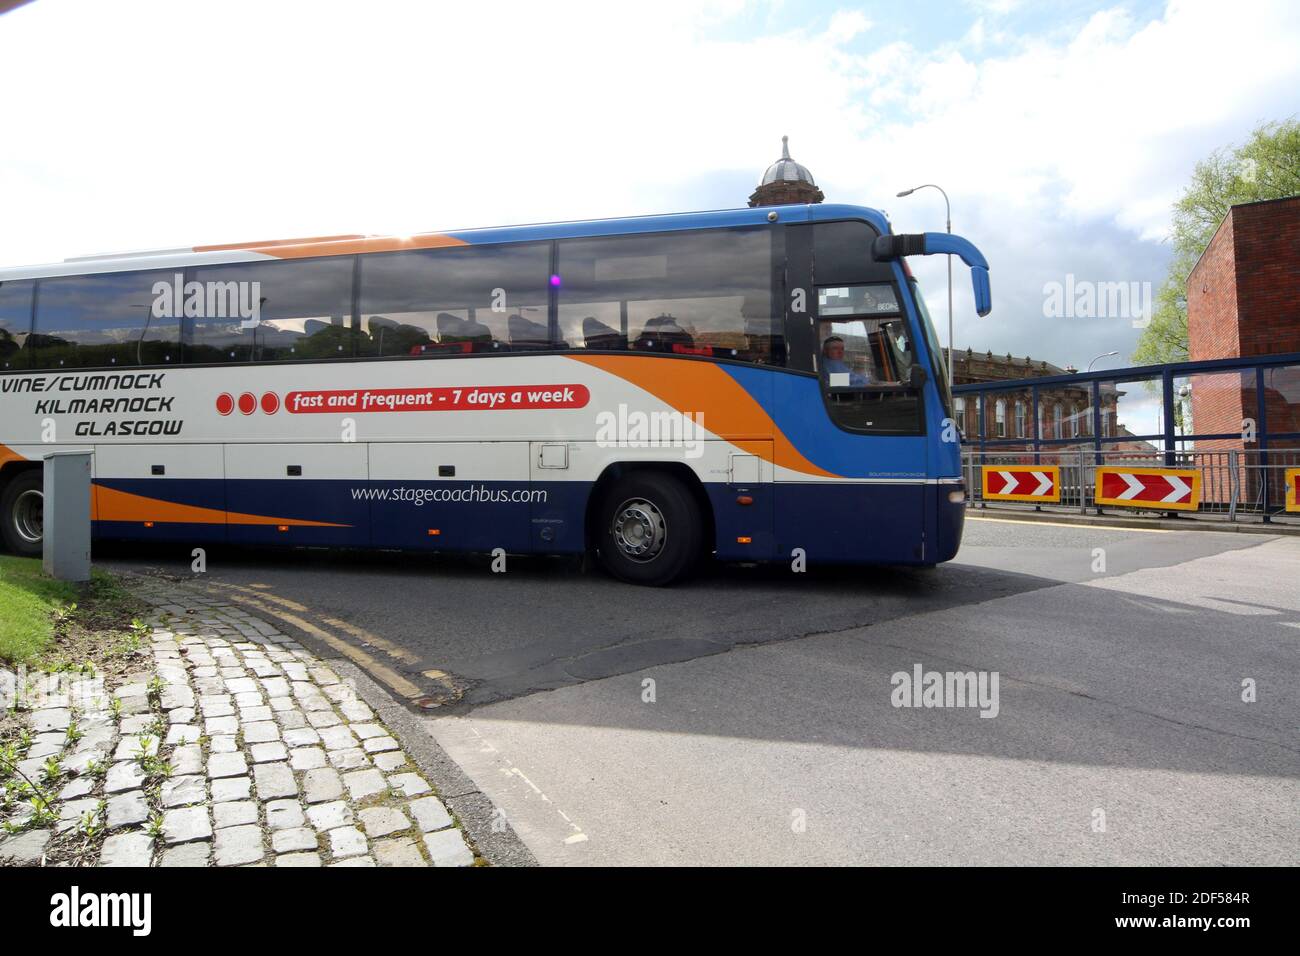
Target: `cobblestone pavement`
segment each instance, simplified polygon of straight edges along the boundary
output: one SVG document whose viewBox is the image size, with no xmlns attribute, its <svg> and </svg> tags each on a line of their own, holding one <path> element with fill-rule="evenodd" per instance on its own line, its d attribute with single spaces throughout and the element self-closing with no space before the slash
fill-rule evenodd
<svg viewBox="0 0 1300 956">
<path fill-rule="evenodd" d="M 27 712 L 31 741 L 17 766 L 30 781 L 54 780 L 48 816 L 19 793 L 13 776 L 0 791 L 0 821 L 18 831 L 0 837 L 0 861 L 36 865 L 47 859 L 105 866 L 376 866 L 466 866 L 477 860 L 461 829 L 391 733 L 351 688 L 301 644 L 236 606 L 197 596 L 182 588 L 151 582 L 139 593 L 154 607 L 147 636 L 153 664 L 114 688 L 66 674 L 47 676 L 37 709 Z M 7 709 L 25 689 L 17 676 L 0 670 L 0 694 Z M 59 761 L 59 776 L 49 777 L 51 759 Z"/>
</svg>

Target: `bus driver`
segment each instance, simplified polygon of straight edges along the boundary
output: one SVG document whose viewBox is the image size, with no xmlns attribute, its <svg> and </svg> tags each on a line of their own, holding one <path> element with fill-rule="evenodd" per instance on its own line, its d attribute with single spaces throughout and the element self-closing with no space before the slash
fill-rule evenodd
<svg viewBox="0 0 1300 956">
<path fill-rule="evenodd" d="M 826 377 L 834 373 L 845 374 L 849 375 L 848 386 L 853 387 L 861 387 L 869 384 L 869 378 L 865 373 L 852 370 L 844 358 L 845 350 L 844 341 L 841 337 L 833 335 L 824 340 L 822 351 L 823 355 L 823 372 Z"/>
</svg>

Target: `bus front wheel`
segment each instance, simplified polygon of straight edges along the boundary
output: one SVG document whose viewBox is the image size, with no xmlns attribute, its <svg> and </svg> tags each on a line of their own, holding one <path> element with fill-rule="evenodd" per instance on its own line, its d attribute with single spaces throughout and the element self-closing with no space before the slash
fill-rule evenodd
<svg viewBox="0 0 1300 956">
<path fill-rule="evenodd" d="M 688 489 L 672 476 L 653 472 L 634 472 L 618 480 L 605 496 L 601 510 L 600 560 L 609 572 L 624 581 L 651 586 L 667 585 L 684 577 L 692 570 L 700 554 L 702 542 L 702 521 L 698 505 Z"/>
<path fill-rule="evenodd" d="M 43 534 L 43 476 L 40 470 L 30 470 L 21 473 L 8 482 L 0 496 L 0 537 L 8 550 L 15 555 L 32 557 L 42 554 Z"/>
</svg>

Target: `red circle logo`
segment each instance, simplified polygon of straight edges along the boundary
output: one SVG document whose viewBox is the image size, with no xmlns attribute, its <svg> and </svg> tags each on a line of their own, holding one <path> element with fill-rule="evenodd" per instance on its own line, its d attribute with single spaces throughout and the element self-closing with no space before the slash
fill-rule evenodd
<svg viewBox="0 0 1300 956">
<path fill-rule="evenodd" d="M 216 400 L 216 409 L 221 416 L 227 416 L 231 414 L 234 408 L 234 398 L 228 393 L 221 393 Z"/>
<path fill-rule="evenodd" d="M 264 412 L 269 415 L 274 414 L 278 411 L 280 401 L 277 394 L 273 392 L 265 392 L 261 398 L 261 407 Z"/>
<path fill-rule="evenodd" d="M 253 414 L 257 406 L 257 399 L 255 395 L 248 392 L 241 394 L 238 400 L 238 407 L 242 414 L 246 416 Z"/>
</svg>

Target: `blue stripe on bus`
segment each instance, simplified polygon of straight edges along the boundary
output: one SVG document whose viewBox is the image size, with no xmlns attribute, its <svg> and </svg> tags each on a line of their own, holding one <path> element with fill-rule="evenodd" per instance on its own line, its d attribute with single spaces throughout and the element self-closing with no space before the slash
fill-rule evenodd
<svg viewBox="0 0 1300 956">
<path fill-rule="evenodd" d="M 224 483 L 212 480 L 142 479 L 96 482 L 133 494 L 208 508 L 223 508 L 232 511 L 309 521 L 336 522 L 347 527 L 290 527 L 283 531 L 274 525 L 157 523 L 149 529 L 141 522 L 96 521 L 96 537 L 186 542 L 195 545 L 224 542 L 258 545 L 367 547 L 443 551 L 490 551 L 498 547 L 512 553 L 581 553 L 586 547 L 585 516 L 591 485 L 584 482 L 472 482 L 497 494 L 523 490 L 546 492 L 546 503 L 393 502 L 354 500 L 353 489 L 446 488 L 448 483 L 333 480 L 234 480 Z M 803 550 L 809 562 L 928 563 L 950 559 L 961 539 L 962 506 L 947 503 L 948 486 L 916 484 L 779 483 L 745 488 L 753 504 L 739 505 L 737 487 L 723 483 L 705 485 L 712 508 L 717 556 L 724 560 L 789 560 L 795 547 Z M 924 527 L 927 551 L 919 544 Z"/>
<path fill-rule="evenodd" d="M 748 208 L 688 213 L 472 229 L 444 233 L 451 237 L 472 244 L 480 244 L 637 234 L 696 229 L 764 225 L 768 224 L 770 214 L 776 212 L 780 223 L 792 223 L 847 219 L 860 219 L 869 223 L 882 234 L 890 232 L 888 220 L 879 211 L 865 207 L 843 204 L 819 204 L 811 206 L 785 206 L 777 208 Z"/>
<path fill-rule="evenodd" d="M 827 414 L 819 380 L 807 376 L 775 375 L 763 368 L 734 365 L 719 365 L 747 391 L 803 455 L 820 468 L 846 478 L 891 477 L 934 477 L 927 472 L 927 440 L 925 436 L 858 435 L 838 427 Z"/>
</svg>

